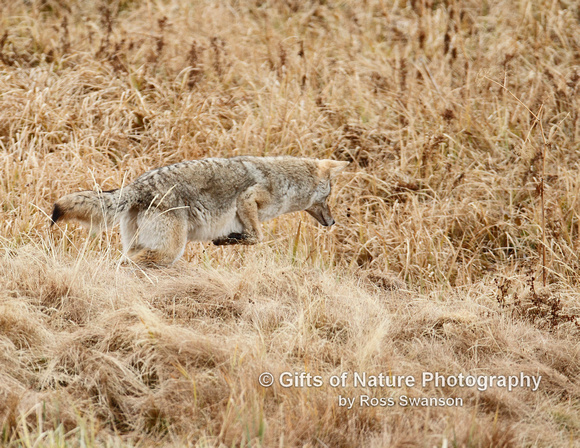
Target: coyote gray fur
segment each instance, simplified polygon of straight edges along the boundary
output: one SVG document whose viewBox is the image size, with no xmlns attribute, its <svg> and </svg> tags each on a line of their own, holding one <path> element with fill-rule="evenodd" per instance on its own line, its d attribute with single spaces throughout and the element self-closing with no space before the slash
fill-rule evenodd
<svg viewBox="0 0 580 448">
<path fill-rule="evenodd" d="M 60 220 L 72 220 L 94 229 L 102 230 L 119 223 L 124 254 L 140 265 L 164 266 L 172 264 L 183 255 L 187 241 L 213 241 L 216 245 L 257 244 L 263 237 L 260 223 L 290 212 L 305 210 L 324 226 L 331 226 L 335 223 L 327 203 L 332 179 L 345 168 L 348 162 L 284 156 L 278 157 L 239 156 L 231 158 L 213 158 L 183 162 L 148 171 L 124 188 L 107 191 L 83 191 L 64 196 L 53 205 L 52 224 Z"/>
</svg>

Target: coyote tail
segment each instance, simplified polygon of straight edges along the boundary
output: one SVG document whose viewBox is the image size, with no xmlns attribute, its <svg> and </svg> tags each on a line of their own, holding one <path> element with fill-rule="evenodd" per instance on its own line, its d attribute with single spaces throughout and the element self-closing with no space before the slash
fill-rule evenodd
<svg viewBox="0 0 580 448">
<path fill-rule="evenodd" d="M 102 230 L 119 222 L 120 214 L 128 208 L 127 200 L 121 196 L 125 196 L 120 189 L 99 192 L 93 191 L 84 191 L 67 195 L 59 199 L 54 205 L 51 226 L 60 220 L 74 220 L 85 226 L 95 228 Z"/>
</svg>

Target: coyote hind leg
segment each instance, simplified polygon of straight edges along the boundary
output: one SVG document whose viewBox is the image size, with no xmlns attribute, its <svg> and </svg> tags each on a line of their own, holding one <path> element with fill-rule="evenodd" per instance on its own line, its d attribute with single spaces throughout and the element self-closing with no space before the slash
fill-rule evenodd
<svg viewBox="0 0 580 448">
<path fill-rule="evenodd" d="M 146 212 L 130 212 L 126 223 L 122 223 L 121 231 L 127 256 L 139 265 L 149 267 L 167 266 L 172 264 L 183 255 L 187 241 L 187 222 L 175 211 L 160 212 L 156 211 L 148 211 Z"/>
</svg>

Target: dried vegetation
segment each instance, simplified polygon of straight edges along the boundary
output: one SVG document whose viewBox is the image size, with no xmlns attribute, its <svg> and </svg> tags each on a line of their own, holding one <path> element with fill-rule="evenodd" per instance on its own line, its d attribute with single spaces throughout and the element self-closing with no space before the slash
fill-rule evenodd
<svg viewBox="0 0 580 448">
<path fill-rule="evenodd" d="M 0 346 L 0 416 L 2 444 L 13 446 L 159 445 L 242 446 L 577 446 L 580 429 L 580 306 L 578 301 L 580 222 L 580 6 L 573 0 L 250 1 L 15 0 L 0 2 Z M 75 227 L 49 229 L 47 214 L 57 196 L 81 189 L 116 188 L 151 168 L 187 159 L 240 154 L 330 157 L 353 162 L 333 190 L 335 225 L 329 232 L 301 213 L 282 217 L 265 226 L 267 241 L 257 247 L 225 248 L 190 243 L 183 260 L 168 270 L 154 271 L 121 265 L 117 232 L 95 236 Z M 402 390 L 260 387 L 256 378 L 262 372 L 307 371 L 327 377 L 345 371 L 415 375 L 423 372 L 543 375 L 540 390 L 410 389 L 406 394 L 464 398 L 460 408 L 339 408 L 337 395 L 397 396 Z"/>
</svg>

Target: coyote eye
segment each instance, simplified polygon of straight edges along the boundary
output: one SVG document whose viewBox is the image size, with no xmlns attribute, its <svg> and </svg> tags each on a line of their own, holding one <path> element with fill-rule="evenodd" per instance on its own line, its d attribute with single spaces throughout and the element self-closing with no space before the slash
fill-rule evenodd
<svg viewBox="0 0 580 448">
<path fill-rule="evenodd" d="M 318 190 L 322 196 L 327 196 L 329 195 L 331 190 L 331 186 L 329 181 L 323 181 L 325 182 L 321 182 L 318 187 Z"/>
</svg>

